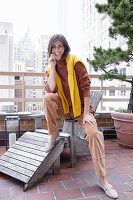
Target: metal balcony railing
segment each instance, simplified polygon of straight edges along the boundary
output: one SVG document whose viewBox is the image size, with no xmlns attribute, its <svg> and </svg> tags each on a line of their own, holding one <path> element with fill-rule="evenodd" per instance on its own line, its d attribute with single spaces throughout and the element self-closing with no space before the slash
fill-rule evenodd
<svg viewBox="0 0 133 200">
<path fill-rule="evenodd" d="M 8 81 L 8 79 L 12 79 L 12 84 L 5 84 L 1 82 L 0 85 L 0 90 L 2 93 L 2 90 L 13 90 L 13 94 L 12 97 L 5 98 L 5 97 L 1 95 L 0 98 L 0 103 L 5 102 L 13 102 L 15 106 L 16 105 L 19 103 L 21 103 L 22 110 L 20 111 L 25 112 L 26 110 L 26 103 L 31 103 L 29 102 L 36 103 L 34 104 L 41 102 L 39 103 L 43 104 L 43 99 L 45 94 L 44 87 L 44 73 L 28 72 L 0 72 L 0 77 L 6 77 Z M 104 90 L 105 92 L 108 90 L 115 90 L 129 91 L 131 90 L 130 86 L 128 87 L 109 87 L 104 85 L 104 81 L 102 81 L 100 80 L 98 85 L 95 86 L 94 84 L 91 85 L 91 89 L 94 90 Z M 103 97 L 101 101 L 101 110 L 103 102 L 128 102 L 129 98 L 129 95 L 127 98 L 125 95 L 124 99 L 122 95 L 122 97 L 110 96 L 103 95 Z M 93 80 L 94 79 L 98 79 L 99 75 L 94 74 L 90 74 L 90 78 Z M 33 90 L 33 93 L 27 97 L 27 95 L 26 94 L 28 89 L 29 91 Z M 20 97 L 19 94 L 15 95 L 15 91 L 16 91 L 19 90 L 20 92 Z M 132 76 L 128 76 L 128 79 L 131 80 Z M 40 93 L 35 96 L 36 92 L 37 92 L 40 91 Z"/>
</svg>

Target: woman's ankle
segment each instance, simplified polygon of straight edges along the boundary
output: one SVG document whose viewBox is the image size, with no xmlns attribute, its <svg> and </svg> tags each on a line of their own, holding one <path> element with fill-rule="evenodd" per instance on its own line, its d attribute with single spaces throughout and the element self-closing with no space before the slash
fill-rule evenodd
<svg viewBox="0 0 133 200">
<path fill-rule="evenodd" d="M 55 141 L 59 134 L 57 133 L 58 134 L 54 134 L 50 135 L 51 140 L 54 140 Z"/>
<path fill-rule="evenodd" d="M 108 184 L 108 182 L 105 176 L 100 176 L 99 179 L 102 185 L 104 185 Z"/>
</svg>

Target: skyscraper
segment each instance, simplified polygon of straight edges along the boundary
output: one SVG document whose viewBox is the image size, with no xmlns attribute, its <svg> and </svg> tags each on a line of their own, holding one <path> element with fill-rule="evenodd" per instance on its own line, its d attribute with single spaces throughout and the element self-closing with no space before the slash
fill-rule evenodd
<svg viewBox="0 0 133 200">
<path fill-rule="evenodd" d="M 22 70 L 23 69 L 27 72 L 37 72 L 38 68 L 38 60 L 36 48 L 33 42 L 32 43 L 32 38 L 30 35 L 29 27 L 27 31 L 24 35 L 15 45 L 15 55 L 14 57 L 15 63 L 21 63 L 21 65 L 19 64 L 21 67 Z M 36 89 L 32 90 L 33 89 L 27 89 L 26 92 L 25 97 L 28 98 L 37 98 L 37 93 Z M 37 81 L 38 83 L 38 78 L 36 77 L 26 77 L 25 80 L 25 84 L 30 85 L 36 85 Z M 28 108 L 29 104 L 32 104 L 32 102 L 26 104 L 25 107 L 26 111 Z M 17 95 L 17 89 L 15 94 L 16 95 Z M 22 62 L 24 67 L 22 68 Z M 18 92 L 19 95 L 21 93 L 19 92 Z M 20 107 L 22 106 L 17 106 Z"/>
<path fill-rule="evenodd" d="M 48 63 L 48 57 L 47 53 L 48 49 L 48 43 L 50 39 L 51 36 L 49 35 L 41 35 L 39 39 L 38 58 L 38 72 L 45 72 L 46 67 L 47 69 Z"/>
<path fill-rule="evenodd" d="M 13 71 L 13 27 L 12 23 L 4 22 L 0 22 L 0 71 L 6 71 L 8 72 Z M 14 94 L 14 92 L 13 90 L 5 89 L 0 91 L 0 95 L 5 98 L 13 98 Z M 0 79 L 1 84 L 5 85 L 9 85 L 13 84 L 13 77 L 1 76 Z M 7 106 L 10 104 L 11 106 L 11 103 L 7 103 L 2 102 L 4 103 L 0 103 L 1 107 L 1 111 L 3 109 L 4 105 Z"/>
</svg>

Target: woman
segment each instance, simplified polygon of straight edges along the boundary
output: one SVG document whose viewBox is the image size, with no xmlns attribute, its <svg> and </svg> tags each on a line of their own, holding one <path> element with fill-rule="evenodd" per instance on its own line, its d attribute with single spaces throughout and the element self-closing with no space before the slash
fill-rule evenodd
<svg viewBox="0 0 133 200">
<path fill-rule="evenodd" d="M 45 113 L 48 127 L 48 131 L 50 136 L 48 142 L 45 147 L 45 151 L 47 152 L 51 150 L 58 135 L 58 131 L 56 126 L 56 122 L 57 116 L 63 119 L 76 119 L 80 125 L 84 130 L 86 134 L 86 140 L 89 141 L 89 147 L 95 168 L 96 175 L 99 177 L 99 181 L 98 185 L 102 188 L 109 197 L 114 198 L 118 198 L 118 195 L 114 188 L 107 181 L 105 176 L 106 172 L 105 165 L 104 142 L 103 133 L 98 131 L 96 121 L 93 114 L 94 114 L 92 107 L 90 105 L 90 79 L 85 66 L 83 62 L 78 58 L 74 55 L 69 54 L 70 52 L 70 48 L 67 41 L 63 35 L 58 34 L 51 37 L 48 47 L 49 66 L 45 73 L 48 78 L 48 80 L 45 86 L 47 93 L 45 96 L 44 103 Z"/>
</svg>

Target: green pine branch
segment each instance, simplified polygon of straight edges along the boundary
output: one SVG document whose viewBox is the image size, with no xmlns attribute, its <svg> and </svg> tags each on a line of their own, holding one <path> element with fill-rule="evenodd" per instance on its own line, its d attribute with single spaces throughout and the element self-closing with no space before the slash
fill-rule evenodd
<svg viewBox="0 0 133 200">
<path fill-rule="evenodd" d="M 109 36 L 113 38 L 117 39 L 117 36 L 120 35 L 126 38 L 127 50 L 123 50 L 119 47 L 118 47 L 114 49 L 109 48 L 106 50 L 101 47 L 98 48 L 94 47 L 94 55 L 93 53 L 94 59 L 90 61 L 87 57 L 87 60 L 93 67 L 95 71 L 101 71 L 104 73 L 99 77 L 102 79 L 110 79 L 108 80 L 118 79 L 123 81 L 132 82 L 128 80 L 126 80 L 126 75 L 120 74 L 118 72 L 118 67 L 122 62 L 126 62 L 126 65 L 129 66 L 130 62 L 133 61 L 133 0 L 108 0 L 108 2 L 109 3 L 100 5 L 101 4 L 96 4 L 96 7 L 99 13 L 104 13 L 108 15 L 112 18 L 112 22 L 110 27 L 109 28 Z"/>
</svg>

